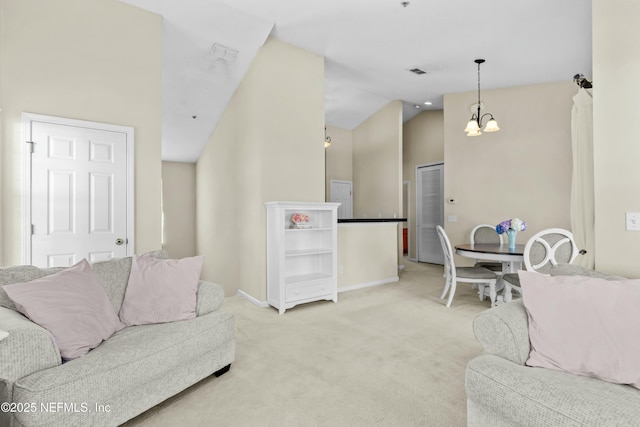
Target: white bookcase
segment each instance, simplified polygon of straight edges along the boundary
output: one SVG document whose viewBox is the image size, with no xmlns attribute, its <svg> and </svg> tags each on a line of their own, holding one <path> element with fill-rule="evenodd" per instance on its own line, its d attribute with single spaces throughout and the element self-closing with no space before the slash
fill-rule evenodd
<svg viewBox="0 0 640 427">
<path fill-rule="evenodd" d="M 337 303 L 337 209 L 340 203 L 306 202 L 277 202 L 265 202 L 267 210 L 267 295 L 268 303 L 279 310 L 280 315 L 287 309 L 299 304 L 320 300 L 332 300 Z M 309 222 L 297 228 L 291 221 L 291 216 L 297 213 L 308 216 Z"/>
</svg>

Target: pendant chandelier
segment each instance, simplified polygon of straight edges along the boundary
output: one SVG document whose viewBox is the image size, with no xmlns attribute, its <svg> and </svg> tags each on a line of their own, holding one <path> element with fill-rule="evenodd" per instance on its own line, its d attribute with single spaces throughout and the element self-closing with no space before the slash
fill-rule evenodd
<svg viewBox="0 0 640 427">
<path fill-rule="evenodd" d="M 473 113 L 464 131 L 467 132 L 467 136 L 478 136 L 482 134 L 480 130 L 483 126 L 482 122 L 485 117 L 490 116 L 483 130 L 486 132 L 496 132 L 500 130 L 496 121 L 491 113 L 486 113 L 481 115 L 481 108 L 483 107 L 480 96 L 480 65 L 486 61 L 483 59 L 477 59 L 473 61 L 477 64 L 478 70 L 478 100 L 477 104 L 472 106 L 472 108 L 477 107 L 477 113 Z"/>
</svg>

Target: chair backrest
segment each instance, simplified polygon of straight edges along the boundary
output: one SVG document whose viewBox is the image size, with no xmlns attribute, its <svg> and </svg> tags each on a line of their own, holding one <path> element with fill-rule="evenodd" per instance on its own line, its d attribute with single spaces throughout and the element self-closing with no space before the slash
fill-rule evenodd
<svg viewBox="0 0 640 427">
<path fill-rule="evenodd" d="M 579 253 L 577 246 L 570 231 L 558 228 L 550 228 L 537 233 L 528 240 L 524 249 L 524 263 L 528 271 L 535 271 L 547 274 L 552 266 L 562 263 L 571 263 Z"/>
<path fill-rule="evenodd" d="M 437 224 L 436 229 L 443 251 L 444 255 L 445 267 L 445 274 L 450 275 L 450 276 L 455 274 L 455 266 L 453 256 L 453 252 L 452 247 L 444 228 Z"/>
<path fill-rule="evenodd" d="M 480 224 L 473 228 L 470 234 L 470 243 L 496 243 L 503 244 L 502 235 L 497 233 L 495 227 L 487 224 Z"/>
</svg>

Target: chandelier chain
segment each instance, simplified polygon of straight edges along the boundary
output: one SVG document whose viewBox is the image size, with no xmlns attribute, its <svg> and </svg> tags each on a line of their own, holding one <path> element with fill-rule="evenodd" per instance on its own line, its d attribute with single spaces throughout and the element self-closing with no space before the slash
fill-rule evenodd
<svg viewBox="0 0 640 427">
<path fill-rule="evenodd" d="M 480 62 L 478 62 L 477 66 L 477 70 L 478 88 L 478 116 L 480 113 L 480 102 L 481 104 L 480 95 Z"/>
</svg>

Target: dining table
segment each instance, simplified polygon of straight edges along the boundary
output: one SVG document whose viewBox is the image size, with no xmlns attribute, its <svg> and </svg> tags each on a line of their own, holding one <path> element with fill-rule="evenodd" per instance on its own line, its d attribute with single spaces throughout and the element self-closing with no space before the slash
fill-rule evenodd
<svg viewBox="0 0 640 427">
<path fill-rule="evenodd" d="M 454 246 L 457 255 L 478 260 L 497 261 L 502 263 L 502 274 L 515 273 L 522 268 L 522 264 L 524 260 L 524 244 L 517 244 L 512 248 L 506 244 L 494 243 L 467 243 Z"/>
<path fill-rule="evenodd" d="M 524 260 L 524 251 L 525 245 L 516 243 L 515 247 L 509 247 L 508 244 L 492 243 L 468 243 L 455 245 L 455 253 L 461 256 L 478 260 L 491 261 L 498 261 L 502 263 L 502 274 L 513 273 L 517 273 L 517 271 L 522 269 L 522 264 Z M 507 302 L 511 300 L 511 287 L 503 285 L 505 283 L 499 283 L 503 280 L 501 276 L 496 285 L 496 289 L 500 290 L 504 289 L 502 293 L 499 297 L 503 302 Z"/>
</svg>

